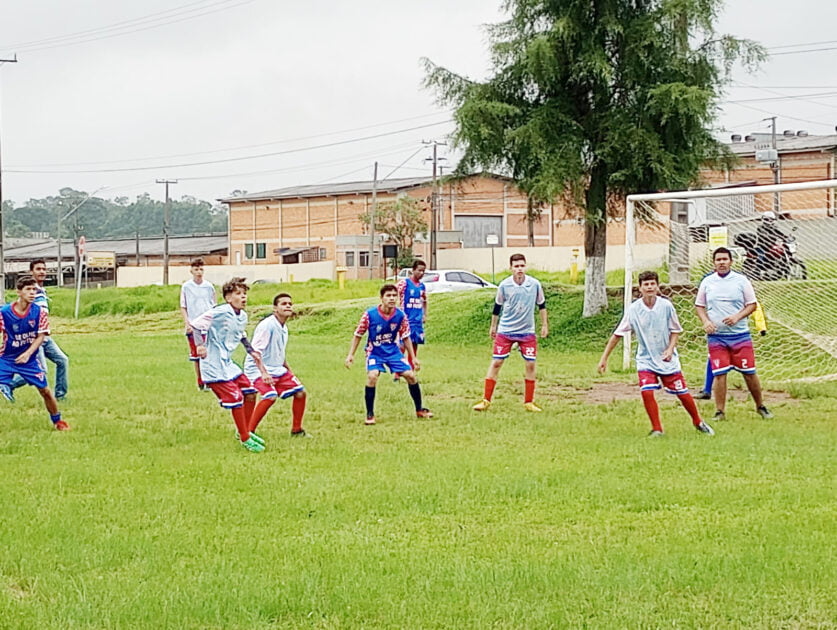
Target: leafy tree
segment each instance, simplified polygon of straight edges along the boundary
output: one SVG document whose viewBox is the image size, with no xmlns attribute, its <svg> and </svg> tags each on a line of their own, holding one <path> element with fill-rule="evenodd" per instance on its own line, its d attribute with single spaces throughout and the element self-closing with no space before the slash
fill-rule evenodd
<svg viewBox="0 0 837 630">
<path fill-rule="evenodd" d="M 764 50 L 753 42 L 715 34 L 713 24 L 723 0 L 505 0 L 504 7 L 510 19 L 489 28 L 493 76 L 484 82 L 472 81 L 425 59 L 426 85 L 435 90 L 441 103 L 456 106 L 454 142 L 465 151 L 457 170 L 465 172 L 484 168 L 508 173 L 530 197 L 530 217 L 535 219 L 537 204 L 568 200 L 585 219 L 585 317 L 606 309 L 605 264 L 608 218 L 621 206 L 620 199 L 628 193 L 686 188 L 696 181 L 702 163 L 727 157 L 724 147 L 713 138 L 711 127 L 719 98 L 733 62 L 740 59 L 750 67 L 764 58 Z"/>
<path fill-rule="evenodd" d="M 396 260 L 397 267 L 403 267 L 411 265 L 413 261 L 413 245 L 416 233 L 428 231 L 428 225 L 424 218 L 422 209 L 417 199 L 409 197 L 401 197 L 393 202 L 385 202 L 378 205 L 374 215 L 374 224 L 376 233 L 388 235 L 386 239 L 397 245 L 398 253 Z M 361 215 L 359 219 L 368 228 L 372 220 L 372 212 L 371 207 L 368 212 Z"/>
</svg>

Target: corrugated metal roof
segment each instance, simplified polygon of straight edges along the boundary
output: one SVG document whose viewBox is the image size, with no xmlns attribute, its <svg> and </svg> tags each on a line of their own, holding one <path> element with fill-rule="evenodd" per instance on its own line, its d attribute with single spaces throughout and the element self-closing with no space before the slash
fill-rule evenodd
<svg viewBox="0 0 837 630">
<path fill-rule="evenodd" d="M 830 135 L 816 135 L 787 137 L 782 135 L 777 135 L 777 139 L 776 143 L 779 153 L 825 150 L 834 150 L 837 146 L 837 134 Z M 727 145 L 732 152 L 738 155 L 754 155 L 757 147 L 762 148 L 766 143 L 769 147 L 770 142 L 761 139 L 756 142 L 734 142 Z"/>
<path fill-rule="evenodd" d="M 228 237 L 225 233 L 200 236 L 169 236 L 169 255 L 193 256 L 213 254 L 226 254 L 228 246 Z M 3 253 L 7 261 L 33 260 L 38 258 L 53 259 L 57 258 L 58 248 L 56 241 L 47 241 L 8 249 Z M 131 238 L 86 241 L 86 251 L 101 251 L 114 252 L 117 257 L 124 256 L 130 257 L 136 255 L 136 240 Z M 140 256 L 163 256 L 164 242 L 162 237 L 140 239 Z M 73 256 L 73 242 L 64 238 L 62 242 L 62 258 L 70 260 Z"/>
<path fill-rule="evenodd" d="M 350 194 L 372 194 L 374 181 L 363 181 L 294 186 L 290 187 L 253 193 L 221 199 L 220 201 L 227 203 L 239 201 L 311 197 Z M 431 176 L 390 179 L 378 181 L 377 186 L 377 192 L 388 192 L 427 185 L 433 181 Z"/>
</svg>

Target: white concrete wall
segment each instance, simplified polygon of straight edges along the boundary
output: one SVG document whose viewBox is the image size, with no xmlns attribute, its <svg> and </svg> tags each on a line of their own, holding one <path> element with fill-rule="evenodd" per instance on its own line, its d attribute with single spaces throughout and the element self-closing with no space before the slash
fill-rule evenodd
<svg viewBox="0 0 837 630">
<path fill-rule="evenodd" d="M 313 279 L 335 279 L 335 261 L 321 261 L 311 263 L 259 265 L 205 265 L 205 278 L 217 286 L 219 286 L 236 276 L 244 277 L 250 282 L 263 279 L 278 282 L 288 282 L 292 279 L 297 282 Z M 117 269 L 117 287 L 129 287 L 162 284 L 163 267 L 138 267 L 124 266 Z M 180 284 L 191 278 L 189 266 L 169 267 L 169 284 Z"/>
<path fill-rule="evenodd" d="M 496 271 L 509 269 L 509 257 L 515 253 L 523 253 L 526 257 L 528 265 L 531 269 L 545 271 L 568 271 L 574 258 L 574 250 L 578 255 L 577 261 L 580 270 L 585 268 L 584 248 L 562 247 L 546 247 L 524 248 L 496 247 L 494 251 L 494 265 Z M 443 269 L 464 269 L 484 273 L 490 272 L 492 268 L 492 248 L 440 249 L 437 254 L 438 268 Z M 634 254 L 636 267 L 644 266 L 656 267 L 666 259 L 668 244 L 643 244 L 636 246 Z M 625 246 L 608 246 L 606 257 L 606 270 L 624 269 Z"/>
</svg>

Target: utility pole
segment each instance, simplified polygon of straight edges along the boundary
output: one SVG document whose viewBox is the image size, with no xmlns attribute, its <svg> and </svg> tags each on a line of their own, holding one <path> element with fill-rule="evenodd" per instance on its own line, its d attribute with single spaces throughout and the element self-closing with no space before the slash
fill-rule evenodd
<svg viewBox="0 0 837 630">
<path fill-rule="evenodd" d="M 430 269 L 437 269 L 437 243 L 438 213 L 438 196 L 437 184 L 438 160 L 445 160 L 446 158 L 439 158 L 437 152 L 438 146 L 447 146 L 446 143 L 442 143 L 435 140 L 430 141 L 421 141 L 426 145 L 432 145 L 433 150 L 432 157 L 425 159 L 425 161 L 432 160 L 433 169 L 432 174 L 431 212 L 430 231 Z"/>
<path fill-rule="evenodd" d="M 773 175 L 773 184 L 780 184 L 779 165 L 779 159 L 777 147 L 776 122 L 777 116 L 773 116 L 765 119 L 771 121 L 771 147 L 774 151 L 775 159 L 770 165 Z M 773 202 L 773 211 L 777 213 L 777 217 L 780 210 L 780 197 L 778 192 L 775 192 Z"/>
<path fill-rule="evenodd" d="M 372 200 L 372 204 L 370 226 L 370 240 L 369 263 L 369 278 L 373 279 L 374 260 L 375 250 L 375 225 L 377 209 L 377 191 L 378 169 L 378 161 L 374 162 L 373 177 Z"/>
<path fill-rule="evenodd" d="M 3 220 L 3 205 L 2 182 L 2 150 L 0 144 L 0 303 L 5 303 L 5 284 L 6 284 L 4 248 L 5 238 L 5 228 Z M 17 63 L 16 53 L 12 59 L 4 59 L 0 58 L 0 66 L 4 63 Z"/>
<path fill-rule="evenodd" d="M 169 242 L 170 220 L 170 207 L 169 184 L 178 184 L 178 180 L 157 179 L 156 183 L 165 185 L 165 210 L 163 228 L 164 243 L 163 280 L 163 285 L 167 286 L 169 283 Z"/>
</svg>

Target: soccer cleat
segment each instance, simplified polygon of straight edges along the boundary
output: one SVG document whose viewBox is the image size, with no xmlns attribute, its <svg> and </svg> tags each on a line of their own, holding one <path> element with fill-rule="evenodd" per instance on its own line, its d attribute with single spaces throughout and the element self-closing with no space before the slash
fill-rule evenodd
<svg viewBox="0 0 837 630">
<path fill-rule="evenodd" d="M 298 431 L 292 431 L 291 433 L 291 437 L 302 438 L 313 438 L 314 436 L 308 433 L 303 429 L 302 429 Z"/>
<path fill-rule="evenodd" d="M 254 432 L 250 430 L 250 438 L 259 443 L 263 445 L 265 444 L 265 440 Z M 235 439 L 240 441 L 240 435 L 237 430 L 235 433 Z"/>
<path fill-rule="evenodd" d="M 59 431 L 70 431 L 70 427 L 65 421 L 61 420 L 57 421 L 59 422 L 54 423 L 54 428 Z"/>
<path fill-rule="evenodd" d="M 766 406 L 763 405 L 757 408 L 757 412 L 762 418 L 767 419 L 773 419 L 774 415 L 770 412 Z"/>
<path fill-rule="evenodd" d="M 419 418 L 432 418 L 433 414 L 430 410 L 426 408 L 422 408 L 422 409 L 416 411 L 416 417 Z"/>
<path fill-rule="evenodd" d="M 542 412 L 543 410 L 533 402 L 526 402 L 528 403 L 524 403 L 524 409 L 528 412 Z"/>
<path fill-rule="evenodd" d="M 474 411 L 487 411 L 491 405 L 491 401 L 487 400 L 488 399 L 484 399 L 472 407 Z"/>
<path fill-rule="evenodd" d="M 701 391 L 695 395 L 694 398 L 698 400 L 709 400 L 713 397 L 712 396 L 711 392 Z"/>
<path fill-rule="evenodd" d="M 664 437 L 664 435 L 663 431 L 653 430 L 648 434 L 647 438 L 657 438 Z"/>
<path fill-rule="evenodd" d="M 251 433 L 251 437 L 247 440 L 241 443 L 244 448 L 249 451 L 255 453 L 260 453 L 265 450 L 265 446 L 253 439 Z"/>
<path fill-rule="evenodd" d="M 698 425 L 694 425 L 697 431 L 711 436 L 715 434 L 713 429 L 706 423 L 702 421 Z"/>
<path fill-rule="evenodd" d="M 6 384 L 0 384 L 0 394 L 7 400 L 12 403 L 16 402 L 12 389 Z"/>
<path fill-rule="evenodd" d="M 714 420 L 718 421 L 722 421 L 726 420 L 725 412 L 717 409 L 714 415 Z"/>
<path fill-rule="evenodd" d="M 376 420 L 375 416 L 371 415 L 372 416 L 367 416 L 365 420 L 365 425 L 369 426 L 374 425 L 376 424 Z"/>
</svg>

